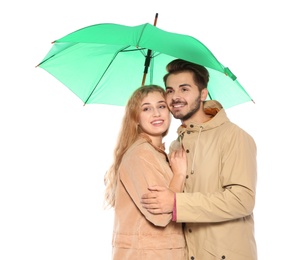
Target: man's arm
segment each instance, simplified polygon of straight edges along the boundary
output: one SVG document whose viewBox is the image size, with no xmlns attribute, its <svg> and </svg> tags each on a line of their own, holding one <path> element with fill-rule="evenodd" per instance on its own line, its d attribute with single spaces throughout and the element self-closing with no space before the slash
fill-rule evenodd
<svg viewBox="0 0 296 260">
<path fill-rule="evenodd" d="M 155 214 L 170 213 L 173 211 L 174 203 L 174 192 L 169 189 L 169 188 L 161 186 L 153 186 L 148 188 L 150 192 L 143 195 L 141 199 L 141 203 L 143 207 L 143 208 L 147 209 L 149 213 Z"/>
</svg>

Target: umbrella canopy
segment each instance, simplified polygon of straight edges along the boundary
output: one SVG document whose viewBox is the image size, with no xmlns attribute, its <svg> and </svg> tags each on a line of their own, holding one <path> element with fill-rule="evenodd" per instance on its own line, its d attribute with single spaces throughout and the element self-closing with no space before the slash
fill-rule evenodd
<svg viewBox="0 0 296 260">
<path fill-rule="evenodd" d="M 166 72 L 166 65 L 174 59 L 179 58 L 205 66 L 209 70 L 210 78 L 208 86 L 208 99 L 216 99 L 226 108 L 253 100 L 249 94 L 245 91 L 229 68 L 223 66 L 206 46 L 194 37 L 165 31 L 147 23 L 136 26 L 128 26 L 117 24 L 105 23 L 89 26 L 73 32 L 55 41 L 51 49 L 38 66 L 45 70 L 56 78 L 66 86 L 86 104 L 106 104 L 123 106 L 136 88 L 144 84 L 156 84 L 164 87 L 163 78 Z"/>
</svg>

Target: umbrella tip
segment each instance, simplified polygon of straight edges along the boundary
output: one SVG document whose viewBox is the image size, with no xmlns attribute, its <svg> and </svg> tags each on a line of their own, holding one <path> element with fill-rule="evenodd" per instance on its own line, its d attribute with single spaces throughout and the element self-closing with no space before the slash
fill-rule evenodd
<svg viewBox="0 0 296 260">
<path fill-rule="evenodd" d="M 158 13 L 156 13 L 154 21 L 154 26 L 156 26 L 158 17 Z"/>
</svg>

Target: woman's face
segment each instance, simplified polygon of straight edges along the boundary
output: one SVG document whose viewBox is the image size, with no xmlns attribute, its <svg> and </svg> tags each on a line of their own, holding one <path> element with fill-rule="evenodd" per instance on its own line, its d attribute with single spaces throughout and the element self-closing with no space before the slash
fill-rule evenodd
<svg viewBox="0 0 296 260">
<path fill-rule="evenodd" d="M 164 97 L 159 92 L 155 91 L 155 92 L 150 93 L 143 99 L 140 107 L 141 111 L 139 115 L 139 125 L 143 131 L 151 137 L 160 136 L 162 137 L 163 133 L 169 129 L 171 117 Z"/>
</svg>

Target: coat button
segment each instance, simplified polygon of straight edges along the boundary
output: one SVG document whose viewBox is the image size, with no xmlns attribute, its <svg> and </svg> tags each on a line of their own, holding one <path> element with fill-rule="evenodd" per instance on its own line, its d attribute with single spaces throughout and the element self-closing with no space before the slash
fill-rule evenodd
<svg viewBox="0 0 296 260">
<path fill-rule="evenodd" d="M 222 259 L 226 259 L 226 258 L 223 254 L 221 258 Z"/>
<path fill-rule="evenodd" d="M 189 151 L 190 150 L 186 149 L 186 153 L 189 153 Z"/>
<path fill-rule="evenodd" d="M 190 127 L 193 128 L 195 126 L 192 124 L 190 124 Z"/>
<path fill-rule="evenodd" d="M 188 131 L 187 130 L 187 134 L 190 134 L 192 132 Z"/>
<path fill-rule="evenodd" d="M 191 233 L 193 231 L 190 229 L 188 229 L 189 233 Z"/>
<path fill-rule="evenodd" d="M 190 178 L 188 177 L 190 176 L 186 175 L 186 179 Z"/>
<path fill-rule="evenodd" d="M 192 257 L 189 259 L 194 260 L 195 259 L 194 256 L 190 256 Z"/>
</svg>

